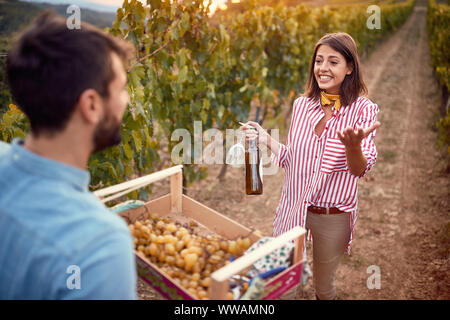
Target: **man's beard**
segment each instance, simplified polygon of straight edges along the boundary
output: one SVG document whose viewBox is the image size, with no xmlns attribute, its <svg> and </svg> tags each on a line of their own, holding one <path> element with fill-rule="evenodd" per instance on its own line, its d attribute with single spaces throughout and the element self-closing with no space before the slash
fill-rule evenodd
<svg viewBox="0 0 450 320">
<path fill-rule="evenodd" d="M 100 121 L 94 133 L 93 142 L 94 147 L 93 154 L 111 146 L 117 145 L 121 142 L 120 125 L 122 123 L 115 123 L 113 118 L 107 115 Z"/>
</svg>

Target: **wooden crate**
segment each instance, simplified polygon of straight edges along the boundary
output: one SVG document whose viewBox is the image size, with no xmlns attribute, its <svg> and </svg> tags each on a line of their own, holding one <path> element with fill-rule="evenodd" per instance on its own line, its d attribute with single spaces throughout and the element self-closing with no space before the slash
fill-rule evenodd
<svg viewBox="0 0 450 320">
<path fill-rule="evenodd" d="M 234 239 L 238 237 L 248 237 L 253 243 L 260 239 L 261 235 L 187 196 L 182 194 L 182 166 L 180 165 L 94 192 L 104 203 L 110 201 L 161 179 L 170 178 L 170 193 L 166 195 L 150 201 L 138 208 L 125 211 L 119 215 L 129 224 L 139 220 L 146 220 L 151 213 L 155 212 L 161 216 L 170 215 L 176 218 L 177 216 L 194 220 L 201 226 L 218 235 L 227 239 Z M 250 267 L 255 262 L 289 241 L 295 240 L 295 246 L 293 262 L 292 266 L 270 279 L 266 284 L 263 299 L 275 299 L 300 283 L 301 279 L 305 230 L 300 227 L 296 227 L 253 251 L 237 259 L 213 273 L 211 277 L 212 281 L 209 291 L 210 299 L 224 300 L 229 289 L 229 278 Z M 167 299 L 182 299 L 186 300 L 197 299 L 179 285 L 140 252 L 135 251 L 138 274 L 142 279 Z"/>
</svg>

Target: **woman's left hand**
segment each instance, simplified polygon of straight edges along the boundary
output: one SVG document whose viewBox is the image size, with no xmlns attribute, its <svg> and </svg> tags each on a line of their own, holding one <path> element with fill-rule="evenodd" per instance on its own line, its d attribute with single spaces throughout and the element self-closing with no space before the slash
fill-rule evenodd
<svg viewBox="0 0 450 320">
<path fill-rule="evenodd" d="M 354 130 L 352 127 L 348 127 L 343 130 L 343 132 L 337 130 L 337 134 L 340 140 L 345 146 L 346 148 L 351 149 L 360 148 L 361 141 L 365 138 L 372 132 L 379 127 L 380 127 L 381 123 L 377 121 L 370 127 L 366 129 L 359 128 L 358 130 Z"/>
</svg>

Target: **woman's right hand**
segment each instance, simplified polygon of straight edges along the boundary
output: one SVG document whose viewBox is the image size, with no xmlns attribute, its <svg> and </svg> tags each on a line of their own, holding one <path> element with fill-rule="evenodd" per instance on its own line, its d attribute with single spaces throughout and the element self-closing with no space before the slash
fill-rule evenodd
<svg viewBox="0 0 450 320">
<path fill-rule="evenodd" d="M 265 129 L 260 126 L 257 122 L 249 121 L 243 125 L 240 129 L 244 130 L 246 136 L 246 140 L 252 140 L 256 138 L 258 139 L 258 143 L 264 145 L 270 149 L 274 154 L 278 154 L 279 147 L 279 143 L 268 134 Z"/>
<path fill-rule="evenodd" d="M 245 133 L 247 141 L 255 139 L 258 139 L 259 144 L 263 144 L 267 146 L 268 140 L 270 138 L 268 134 L 257 122 L 249 121 L 248 120 L 241 128 Z"/>
</svg>

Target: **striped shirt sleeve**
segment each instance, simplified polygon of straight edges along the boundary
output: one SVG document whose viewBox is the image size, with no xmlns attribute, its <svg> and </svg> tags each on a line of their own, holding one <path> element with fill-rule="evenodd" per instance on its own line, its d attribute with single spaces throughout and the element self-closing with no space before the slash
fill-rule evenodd
<svg viewBox="0 0 450 320">
<path fill-rule="evenodd" d="M 361 178 L 365 176 L 368 171 L 372 168 L 375 163 L 377 159 L 377 151 L 374 140 L 377 130 L 375 130 L 370 134 L 366 138 L 362 140 L 361 145 L 363 154 L 367 160 L 367 165 L 363 173 L 359 177 Z M 373 125 L 377 120 L 377 115 L 379 111 L 378 105 L 374 103 L 370 103 L 363 108 L 361 112 L 356 127 L 366 129 Z"/>
</svg>

